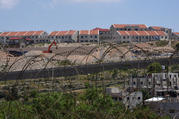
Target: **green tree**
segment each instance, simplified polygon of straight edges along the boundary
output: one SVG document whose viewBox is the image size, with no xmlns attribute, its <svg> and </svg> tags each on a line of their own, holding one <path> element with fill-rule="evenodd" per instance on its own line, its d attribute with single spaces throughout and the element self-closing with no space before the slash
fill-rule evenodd
<svg viewBox="0 0 179 119">
<path fill-rule="evenodd" d="M 156 62 L 152 63 L 147 67 L 148 74 L 149 73 L 160 73 L 162 71 L 162 67 L 160 63 Z"/>
</svg>

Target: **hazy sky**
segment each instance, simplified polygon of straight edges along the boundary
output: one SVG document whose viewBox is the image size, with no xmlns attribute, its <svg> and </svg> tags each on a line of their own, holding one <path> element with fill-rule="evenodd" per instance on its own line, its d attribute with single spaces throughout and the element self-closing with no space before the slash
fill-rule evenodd
<svg viewBox="0 0 179 119">
<path fill-rule="evenodd" d="M 85 29 L 91 29 L 95 27 L 101 27 L 108 28 L 112 24 L 145 24 L 149 26 L 163 26 L 172 28 L 174 31 L 179 32 L 179 0 L 0 0 L 0 31 L 19 31 L 26 30 L 24 31 L 31 30 L 44 30 L 50 32 L 50 31 L 61 30 L 78 29 L 76 30 Z"/>
</svg>

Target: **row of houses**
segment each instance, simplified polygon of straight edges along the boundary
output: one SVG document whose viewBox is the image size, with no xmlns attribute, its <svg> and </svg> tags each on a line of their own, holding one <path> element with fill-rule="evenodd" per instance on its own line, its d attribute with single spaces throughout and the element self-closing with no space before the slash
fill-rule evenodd
<svg viewBox="0 0 179 119">
<path fill-rule="evenodd" d="M 73 43 L 77 42 L 81 43 L 86 42 L 93 43 L 104 42 L 102 41 L 119 43 L 128 42 L 144 42 L 160 40 L 168 40 L 172 39 L 175 40 L 179 40 L 179 33 L 172 33 L 172 30 L 168 28 L 152 26 L 150 27 L 145 26 L 147 25 L 141 24 L 114 24 L 108 29 L 97 28 L 90 30 L 84 30 L 76 31 L 78 30 L 61 31 L 57 31 L 51 32 L 49 35 L 47 32 L 43 31 L 33 31 L 13 32 L 4 32 L 0 33 L 0 43 L 8 43 L 9 39 L 11 39 L 14 37 L 19 37 L 28 38 L 32 39 L 33 43 L 47 43 L 55 40 L 58 43 Z"/>
</svg>

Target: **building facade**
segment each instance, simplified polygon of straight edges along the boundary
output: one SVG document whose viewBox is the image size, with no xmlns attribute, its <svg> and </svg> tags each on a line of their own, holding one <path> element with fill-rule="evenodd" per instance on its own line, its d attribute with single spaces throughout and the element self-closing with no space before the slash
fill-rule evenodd
<svg viewBox="0 0 179 119">
<path fill-rule="evenodd" d="M 52 43 L 54 40 L 58 43 L 72 43 L 77 42 L 78 35 L 78 31 L 72 30 L 68 31 L 57 31 L 51 32 L 48 38 L 49 38 Z"/>
<path fill-rule="evenodd" d="M 164 40 L 168 40 L 168 38 L 169 38 L 165 32 L 161 31 L 118 31 L 114 33 L 113 34 L 112 42 L 121 43 L 137 42 L 146 42 L 155 41 Z"/>
<path fill-rule="evenodd" d="M 172 40 L 179 40 L 179 32 L 173 32 L 172 35 Z"/>
<path fill-rule="evenodd" d="M 150 76 L 146 77 L 136 78 L 131 78 L 131 80 L 129 82 L 129 86 L 132 88 L 136 88 L 141 89 L 150 88 L 161 89 L 176 90 L 179 88 L 179 80 L 178 73 L 153 73 L 151 77 Z"/>
<path fill-rule="evenodd" d="M 111 96 L 114 101 L 116 101 L 123 102 L 123 103 L 126 107 L 130 109 L 134 108 L 138 105 L 143 103 L 143 96 L 142 92 L 136 91 L 138 92 L 129 92 L 122 90 L 118 89 L 120 88 L 114 87 L 110 87 L 112 88 L 106 88 L 106 93 Z"/>
<path fill-rule="evenodd" d="M 80 31 L 79 32 L 78 41 L 76 42 L 82 43 L 86 42 L 87 43 L 91 42 L 92 43 L 98 43 L 100 39 L 99 36 L 99 30 L 82 30 Z"/>
<path fill-rule="evenodd" d="M 92 30 L 99 30 L 99 41 L 102 42 L 106 42 L 110 41 L 112 37 L 110 29 L 96 28 Z"/>
<path fill-rule="evenodd" d="M 155 26 L 150 26 L 148 29 L 151 31 L 162 31 L 166 33 L 169 40 L 170 39 L 172 38 L 172 29 L 163 27 Z"/>
<path fill-rule="evenodd" d="M 48 34 L 44 31 L 24 31 L 20 32 L 2 32 L 0 35 L 0 42 L 3 44 L 8 44 L 9 41 L 10 43 L 10 39 L 13 38 L 27 38 L 31 39 L 33 43 L 45 43 L 49 42 L 48 38 Z"/>
</svg>

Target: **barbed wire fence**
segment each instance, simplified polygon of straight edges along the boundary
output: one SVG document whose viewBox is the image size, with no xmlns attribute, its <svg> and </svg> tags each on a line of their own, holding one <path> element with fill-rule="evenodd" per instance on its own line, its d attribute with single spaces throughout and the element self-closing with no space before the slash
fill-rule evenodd
<svg viewBox="0 0 179 119">
<path fill-rule="evenodd" d="M 18 58 L 11 62 L 9 57 L 6 57 L 5 62 L 1 70 L 0 75 L 1 83 L 6 86 L 0 88 L 8 90 L 4 91 L 7 93 L 6 98 L 10 99 L 9 100 L 18 98 L 18 95 L 21 95 L 20 98 L 26 101 L 30 94 L 34 90 L 40 92 L 40 93 L 45 92 L 61 92 L 73 94 L 77 90 L 86 89 L 86 83 L 90 84 L 91 87 L 94 86 L 97 88 L 102 87 L 104 94 L 106 87 L 114 84 L 123 83 L 124 85 L 123 90 L 127 90 L 128 86 L 128 80 L 130 80 L 132 76 L 131 72 L 126 75 L 122 75 L 121 73 L 117 72 L 120 78 L 117 77 L 117 80 L 106 81 L 104 76 L 105 68 L 103 64 L 104 62 L 108 62 L 107 56 L 112 52 L 110 51 L 117 50 L 116 54 L 119 56 L 118 62 L 122 62 L 126 61 L 126 54 L 130 52 L 132 48 L 139 48 L 145 56 L 145 60 L 151 60 L 150 53 L 138 47 L 134 44 L 131 44 L 131 48 L 129 48 L 126 52 L 120 51 L 122 50 L 118 48 L 122 46 L 121 45 L 113 43 L 104 42 L 90 50 L 86 50 L 85 48 L 81 46 L 74 49 L 73 50 L 55 54 L 48 58 L 43 55 L 38 55 L 29 57 L 25 56 Z M 101 71 L 93 74 L 87 74 L 87 81 L 81 79 L 86 76 L 80 76 L 82 75 L 78 67 L 74 67 L 80 64 L 84 64 L 88 66 L 89 64 L 89 60 L 91 57 L 95 60 L 94 64 L 97 64 L 101 66 Z M 8 74 L 20 66 L 18 65 L 22 65 L 17 77 L 16 80 L 9 81 L 7 78 Z M 76 51 L 80 53 L 85 54 L 81 60 L 77 60 L 69 61 L 69 57 L 73 55 Z M 70 76 L 61 70 L 63 72 L 55 72 L 59 70 L 54 70 L 58 67 L 62 67 L 64 69 L 68 69 L 68 67 L 72 67 L 71 69 L 72 75 Z M 28 76 L 32 77 L 32 79 L 24 79 L 26 73 L 25 72 L 30 70 L 34 70 L 33 67 L 34 66 L 38 68 L 37 72 L 32 74 L 29 73 Z M 93 53 L 100 50 L 100 48 L 106 49 L 98 57 Z M 140 74 L 140 66 L 138 63 L 138 67 L 136 70 L 137 78 Z M 44 114 L 54 106 L 59 100 L 57 99 L 52 106 L 48 108 Z M 137 60 L 142 58 L 139 56 L 135 55 Z M 33 79 L 33 77 L 42 77 L 38 79 Z M 150 95 L 151 92 L 149 91 L 146 96 Z M 54 75 L 61 74 L 59 77 Z M 74 102 L 76 101 L 74 94 Z M 128 96 L 132 93 L 130 93 L 125 96 Z M 146 74 L 145 70 L 143 74 Z M 173 55 L 170 59 L 174 57 Z"/>
</svg>

